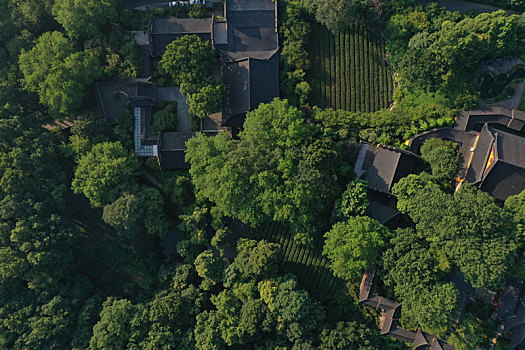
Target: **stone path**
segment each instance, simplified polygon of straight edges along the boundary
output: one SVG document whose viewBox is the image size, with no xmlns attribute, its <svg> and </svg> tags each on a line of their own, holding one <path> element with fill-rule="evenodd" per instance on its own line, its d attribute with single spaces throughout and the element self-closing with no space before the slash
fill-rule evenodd
<svg viewBox="0 0 525 350">
<path fill-rule="evenodd" d="M 182 95 L 180 91 L 179 87 L 158 87 L 157 95 L 159 100 L 166 101 L 177 101 L 177 132 L 191 132 L 191 119 L 189 113 L 189 107 L 186 101 L 186 96 Z"/>
</svg>

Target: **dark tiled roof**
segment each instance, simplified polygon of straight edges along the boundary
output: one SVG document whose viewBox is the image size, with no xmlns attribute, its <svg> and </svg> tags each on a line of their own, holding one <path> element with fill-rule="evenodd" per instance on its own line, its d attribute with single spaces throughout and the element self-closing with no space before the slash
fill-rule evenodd
<svg viewBox="0 0 525 350">
<path fill-rule="evenodd" d="M 189 165 L 184 160 L 186 148 L 185 142 L 193 137 L 195 133 L 173 132 L 166 132 L 160 134 L 158 148 L 158 153 L 159 163 L 161 170 L 188 169 Z"/>
<path fill-rule="evenodd" d="M 524 340 L 525 342 L 525 306 L 521 300 L 519 302 L 519 308 L 517 314 L 507 317 L 505 321 L 504 328 L 506 334 L 510 334 L 511 344 L 512 347 L 521 349 L 525 347 Z"/>
<path fill-rule="evenodd" d="M 396 208 L 389 206 L 384 205 L 379 203 L 375 201 L 369 201 L 369 208 L 370 216 L 374 219 L 378 221 L 382 224 L 385 225 L 391 220 L 401 214 Z"/>
<path fill-rule="evenodd" d="M 273 10 L 275 6 L 274 1 L 270 0 L 226 0 L 227 11 L 246 11 L 269 10 Z"/>
<path fill-rule="evenodd" d="M 175 34 L 154 34 L 150 40 L 151 52 L 152 56 L 157 57 L 162 56 L 165 52 L 167 47 L 170 43 L 183 36 L 188 34 L 182 33 Z M 197 34 L 202 40 L 207 41 L 211 41 L 211 33 L 200 33 Z"/>
<path fill-rule="evenodd" d="M 491 108 L 486 108 L 477 110 L 461 111 L 456 119 L 455 126 L 458 129 L 464 131 L 478 129 L 485 123 L 492 124 L 497 124 L 517 131 L 521 131 L 525 125 L 525 112 L 514 109 L 511 110 L 499 107 L 495 107 Z"/>
<path fill-rule="evenodd" d="M 482 179 L 486 164 L 491 151 L 492 146 L 494 143 L 494 136 L 490 133 L 489 128 L 485 126 L 480 133 L 478 139 L 472 159 L 471 163 L 466 175 L 466 180 L 471 183 L 478 183 Z"/>
<path fill-rule="evenodd" d="M 228 10 L 227 16 L 227 20 L 233 27 L 238 28 L 246 28 L 265 27 L 274 29 L 275 23 L 274 21 L 275 17 L 274 13 L 273 8 L 269 10 L 244 10 L 234 11 Z"/>
<path fill-rule="evenodd" d="M 497 157 L 507 163 L 513 165 L 520 167 L 525 168 L 525 137 L 521 137 L 504 131 L 499 130 L 489 127 L 487 127 L 492 134 L 495 135 L 497 148 Z"/>
<path fill-rule="evenodd" d="M 360 287 L 359 301 L 362 302 L 366 300 L 373 295 L 374 286 L 375 268 L 376 267 L 371 267 L 367 269 L 366 269 L 365 273 L 364 273 Z"/>
<path fill-rule="evenodd" d="M 206 18 L 200 19 L 194 18 L 159 17 L 151 20 L 149 26 L 149 37 L 151 54 L 156 57 L 164 55 L 167 45 L 182 36 L 190 34 L 196 34 L 204 40 L 209 41 L 211 40 L 212 30 L 212 18 Z"/>
<path fill-rule="evenodd" d="M 127 84 L 120 82 L 105 82 L 96 84 L 100 105 L 104 115 L 110 125 L 115 125 L 117 122 L 117 117 L 127 111 L 128 99 L 128 95 Z"/>
<path fill-rule="evenodd" d="M 151 29 L 151 34 L 188 34 L 211 33 L 212 18 L 188 18 L 166 17 L 159 17 L 154 19 L 153 20 L 153 25 Z"/>
<path fill-rule="evenodd" d="M 466 175 L 466 180 L 472 183 L 480 184 L 480 188 L 489 193 L 497 199 L 504 200 L 511 195 L 517 194 L 525 189 L 525 138 L 503 131 L 492 128 L 485 124 L 479 135 L 478 141 L 473 155 L 471 164 Z M 494 161 L 489 165 L 488 161 L 493 151 Z"/>
<path fill-rule="evenodd" d="M 243 52 L 245 56 L 252 57 L 257 57 L 260 55 L 255 52 L 264 51 L 273 51 L 277 49 L 277 37 L 274 28 L 256 27 L 251 27 L 249 28 L 233 28 L 232 36 L 233 42 L 233 52 Z M 246 52 L 253 52 L 256 54 L 247 55 Z"/>
<path fill-rule="evenodd" d="M 421 329 L 417 329 L 419 330 L 417 331 L 414 339 L 413 348 L 416 350 L 428 349 L 430 347 L 430 343 L 427 339 L 426 334 L 421 331 Z"/>
<path fill-rule="evenodd" d="M 257 108 L 260 103 L 267 103 L 279 96 L 279 84 L 278 59 L 276 54 L 269 60 L 262 60 L 251 58 L 247 58 L 225 63 L 223 67 L 223 79 L 228 89 L 228 102 L 229 110 L 231 115 L 242 114 Z"/>
<path fill-rule="evenodd" d="M 392 186 L 400 179 L 411 174 L 420 158 L 414 153 L 396 148 L 379 145 L 376 147 L 368 143 L 362 142 L 355 171 L 361 179 L 368 181 L 368 187 L 384 193 L 390 193 Z"/>
<path fill-rule="evenodd" d="M 490 194 L 497 199 L 501 201 L 505 201 L 510 196 L 518 194 L 525 190 L 525 168 L 514 166 L 502 161 L 497 161 L 490 169 L 490 170 L 481 184 L 480 189 Z"/>
<path fill-rule="evenodd" d="M 519 300 L 523 287 L 517 280 L 512 279 L 507 282 L 505 288 L 501 297 L 497 312 L 497 318 L 501 320 L 513 315 L 516 313 Z"/>
</svg>

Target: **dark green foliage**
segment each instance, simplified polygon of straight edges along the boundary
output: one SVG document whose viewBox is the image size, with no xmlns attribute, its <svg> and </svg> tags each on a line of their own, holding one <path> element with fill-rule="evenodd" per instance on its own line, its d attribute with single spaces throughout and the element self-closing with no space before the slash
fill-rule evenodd
<svg viewBox="0 0 525 350">
<path fill-rule="evenodd" d="M 461 321 L 454 331 L 447 339 L 448 343 L 455 346 L 456 350 L 467 350 L 476 349 L 482 346 L 485 341 L 484 336 L 484 329 L 477 321 L 472 315 L 468 315 L 465 319 Z"/>
<path fill-rule="evenodd" d="M 215 256 L 211 250 L 206 250 L 197 256 L 194 263 L 197 273 L 200 277 L 204 279 L 200 286 L 204 290 L 208 290 L 214 285 L 221 282 L 225 266 L 225 262 L 222 258 Z"/>
<path fill-rule="evenodd" d="M 191 5 L 188 12 L 188 16 L 191 18 L 203 18 L 206 14 L 206 5 L 202 4 L 193 4 L 195 5 Z"/>
<path fill-rule="evenodd" d="M 325 242 L 323 253 L 332 261 L 330 266 L 336 276 L 348 280 L 357 280 L 366 268 L 379 262 L 381 248 L 385 246 L 388 234 L 388 230 L 382 226 L 377 221 L 365 216 L 359 216 L 335 224 L 330 231 L 325 234 Z"/>
<path fill-rule="evenodd" d="M 134 343 L 142 337 L 141 330 L 146 317 L 143 305 L 133 305 L 130 301 L 125 299 L 119 300 L 112 298 L 108 298 L 103 305 L 103 309 L 100 315 L 100 320 L 93 328 L 93 335 L 89 344 L 91 349 L 104 349 L 108 348 L 119 349 L 129 348 Z"/>
<path fill-rule="evenodd" d="M 355 18 L 359 10 L 359 3 L 351 0 L 302 0 L 301 3 L 308 11 L 314 15 L 316 20 L 328 28 L 332 32 L 337 33 L 346 29 L 352 22 Z"/>
<path fill-rule="evenodd" d="M 429 6 L 425 8 L 407 8 L 392 16 L 388 24 L 388 47 L 392 53 L 391 60 L 402 81 L 404 89 L 421 89 L 425 91 L 441 91 L 447 95 L 452 103 L 461 108 L 468 108 L 475 104 L 479 95 L 473 86 L 479 64 L 482 60 L 506 56 L 513 53 L 518 47 L 518 16 L 509 16 L 503 11 L 480 14 L 475 17 L 464 17 L 456 13 L 446 12 L 435 7 Z"/>
<path fill-rule="evenodd" d="M 321 350 L 341 350 L 348 349 L 371 350 L 378 349 L 380 345 L 378 332 L 357 322 L 338 322 L 335 328 L 331 329 L 323 329 L 321 337 L 321 344 L 319 348 Z"/>
<path fill-rule="evenodd" d="M 304 12 L 297 3 L 291 2 L 283 2 L 279 5 L 285 6 L 285 9 L 280 9 L 279 23 L 280 22 L 279 30 L 281 46 L 280 60 L 283 67 L 280 82 L 282 97 L 287 99 L 294 105 L 306 105 L 310 92 L 310 86 L 306 79 L 306 73 L 310 67 L 310 62 L 307 49 L 310 33 L 310 24 L 306 21 Z"/>
<path fill-rule="evenodd" d="M 37 44 L 29 51 L 22 51 L 19 60 L 20 69 L 24 76 L 23 83 L 27 90 L 38 93 L 41 103 L 49 107 L 52 112 L 66 114 L 80 110 L 86 96 L 86 87 L 102 74 L 96 59 L 91 53 L 85 51 L 75 52 L 73 45 L 62 33 L 54 31 L 43 34 L 38 40 Z"/>
<path fill-rule="evenodd" d="M 102 116 L 94 114 L 92 114 L 78 116 L 71 130 L 71 135 L 69 139 L 73 153 L 77 159 L 91 150 L 94 145 L 108 140 L 108 128 L 107 121 Z"/>
<path fill-rule="evenodd" d="M 187 101 L 189 108 L 189 112 L 194 115 L 200 118 L 204 118 L 213 113 L 219 112 L 222 110 L 226 96 L 226 86 L 219 80 L 212 80 L 200 88 L 197 92 L 188 94 Z"/>
<path fill-rule="evenodd" d="M 82 193 L 88 198 L 94 207 L 101 207 L 116 200 L 122 192 L 132 189 L 135 185 L 136 178 L 139 165 L 138 161 L 134 156 L 124 149 L 120 142 L 104 142 L 96 145 L 86 154 L 80 158 L 71 187 L 75 193 Z"/>
<path fill-rule="evenodd" d="M 458 292 L 452 283 L 445 284 L 436 284 L 424 289 L 419 293 L 412 293 L 402 300 L 403 309 L 401 322 L 405 326 L 411 329 L 417 329 L 418 325 L 426 331 L 432 333 L 439 337 L 444 337 L 452 322 L 457 303 Z"/>
<path fill-rule="evenodd" d="M 104 206 L 102 219 L 108 224 L 115 228 L 118 233 L 133 236 L 139 228 L 138 225 L 138 221 L 141 216 L 141 212 L 140 208 L 141 204 L 139 199 L 136 195 L 125 193 L 114 202 L 105 206 Z"/>
<path fill-rule="evenodd" d="M 52 10 L 53 14 L 56 20 L 63 26 L 70 37 L 76 37 L 100 34 L 100 27 L 105 24 L 114 19 L 117 15 L 116 8 L 121 0 L 106 0 L 102 1 L 96 0 L 56 0 Z"/>
<path fill-rule="evenodd" d="M 516 223 L 518 228 L 518 232 L 520 236 L 520 240 L 523 241 L 525 233 L 525 191 L 522 191 L 519 195 L 510 196 L 505 202 L 505 208 L 510 212 L 514 219 Z"/>
<path fill-rule="evenodd" d="M 165 72 L 171 76 L 178 85 L 185 85 L 188 92 L 193 92 L 194 89 L 188 87 L 196 84 L 200 84 L 204 79 L 208 77 L 211 73 L 214 62 L 214 49 L 210 43 L 204 41 L 196 35 L 186 35 L 179 38 L 168 45 L 166 51 L 161 59 L 160 63 Z"/>
<path fill-rule="evenodd" d="M 443 192 L 438 185 L 432 182 L 424 175 L 411 175 L 399 181 L 392 190 L 398 197 L 398 209 L 408 214 L 415 223 L 418 235 L 443 251 L 459 269 L 466 280 L 476 287 L 487 288 L 495 288 L 501 285 L 509 266 L 515 257 L 516 230 L 512 221 L 508 219 L 508 214 L 501 208 L 497 206 L 489 195 L 476 189 L 472 185 L 464 183 L 459 191 L 453 195 Z M 484 264 L 479 263 L 482 256 Z"/>
<path fill-rule="evenodd" d="M 334 142 L 320 136 L 320 129 L 308 123 L 297 109 L 286 102 L 277 99 L 268 104 L 262 104 L 254 111 L 248 113 L 239 141 L 231 141 L 224 133 L 212 138 L 201 135 L 187 141 L 188 150 L 185 158 L 191 165 L 190 173 L 196 189 L 196 198 L 210 200 L 223 215 L 234 216 L 244 222 L 255 225 L 260 224 L 269 219 L 291 223 L 297 233 L 302 233 L 305 240 L 312 240 L 310 234 L 317 225 L 316 218 L 332 206 L 334 195 L 339 191 L 334 175 L 339 163 Z"/>
<path fill-rule="evenodd" d="M 282 259 L 282 253 L 278 244 L 267 242 L 263 240 L 258 242 L 253 240 L 242 239 L 237 242 L 237 256 L 233 265 L 236 270 L 245 278 L 252 278 L 256 279 L 267 278 L 277 275 L 279 269 L 279 265 Z"/>
<path fill-rule="evenodd" d="M 133 134 L 134 130 L 134 116 L 130 113 L 123 113 L 117 117 L 117 124 L 114 129 L 114 133 L 117 138 L 122 144 L 126 149 L 132 150 L 134 146 Z"/>
<path fill-rule="evenodd" d="M 173 132 L 177 131 L 177 117 L 176 113 L 169 112 L 166 110 L 162 110 L 155 113 L 153 117 L 153 121 L 151 126 L 151 130 L 152 134 L 158 134 L 161 132 Z"/>
<path fill-rule="evenodd" d="M 452 111 L 441 103 L 433 102 L 423 103 L 417 106 L 398 106 L 391 110 L 382 110 L 372 113 L 353 113 L 340 110 L 335 111 L 331 109 L 322 110 L 318 108 L 313 109 L 314 118 L 321 124 L 327 134 L 344 139 L 353 136 L 375 144 L 379 143 L 390 145 L 401 146 L 405 140 L 430 128 L 451 125 L 453 124 Z"/>
<path fill-rule="evenodd" d="M 454 178 L 457 174 L 458 170 L 458 165 L 457 144 L 451 141 L 446 141 L 441 139 L 433 138 L 425 141 L 420 150 L 422 158 L 428 163 L 429 163 L 432 171 L 432 175 L 439 180 L 445 180 Z"/>
<path fill-rule="evenodd" d="M 347 219 L 354 216 L 363 216 L 368 213 L 369 203 L 367 196 L 368 187 L 367 186 L 367 182 L 362 180 L 356 179 L 349 183 L 341 198 L 335 203 L 335 211 L 339 217 Z"/>
</svg>

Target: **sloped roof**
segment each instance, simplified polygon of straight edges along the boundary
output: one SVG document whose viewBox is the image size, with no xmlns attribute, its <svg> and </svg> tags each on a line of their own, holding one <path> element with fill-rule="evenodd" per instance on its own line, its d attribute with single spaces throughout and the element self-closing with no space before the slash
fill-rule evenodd
<svg viewBox="0 0 525 350">
<path fill-rule="evenodd" d="M 511 279 L 507 281 L 507 282 L 499 303 L 497 313 L 497 319 L 504 319 L 515 314 L 518 304 L 520 296 L 524 287 L 517 280 Z"/>
<path fill-rule="evenodd" d="M 269 60 L 263 60 L 252 58 L 245 58 L 224 64 L 223 69 L 223 79 L 228 89 L 228 104 L 231 115 L 242 114 L 257 108 L 260 103 L 267 103 L 279 96 L 279 82 L 278 61 L 276 55 Z"/>
<path fill-rule="evenodd" d="M 170 16 L 171 17 L 158 17 L 151 20 L 149 26 L 149 35 L 150 51 L 152 55 L 157 57 L 163 55 L 168 45 L 179 37 L 186 35 L 196 34 L 204 40 L 211 40 L 212 30 L 212 18 L 178 18 Z"/>
<path fill-rule="evenodd" d="M 411 152 L 392 147 L 380 145 L 374 147 L 370 144 L 365 142 L 361 142 L 360 152 L 355 170 L 357 174 L 361 174 L 359 178 L 366 180 L 369 187 L 383 193 L 390 193 L 392 186 L 400 179 L 412 173 L 420 157 Z"/>
<path fill-rule="evenodd" d="M 525 127 L 525 112 L 514 109 L 509 109 L 498 107 L 491 107 L 475 110 L 461 111 L 456 118 L 455 125 L 456 128 L 464 131 L 475 129 L 486 123 L 493 124 L 497 124 L 513 130 L 520 131 Z"/>
<path fill-rule="evenodd" d="M 162 132 L 159 138 L 158 151 L 159 167 L 160 165 L 161 170 L 172 169 L 188 169 L 190 165 L 185 162 L 186 141 L 195 136 L 195 133 L 179 132 Z"/>
<path fill-rule="evenodd" d="M 485 124 L 479 135 L 478 141 L 474 151 L 471 164 L 466 175 L 466 180 L 472 183 L 480 184 L 480 188 L 500 200 L 504 200 L 511 195 L 517 194 L 525 189 L 525 138 L 501 130 L 495 129 Z M 489 157 L 491 161 L 489 164 Z"/>
<path fill-rule="evenodd" d="M 402 214 L 395 208 L 390 206 L 384 205 L 375 201 L 369 201 L 369 208 L 370 216 L 384 225 L 388 224 L 388 222 L 397 216 Z"/>
<path fill-rule="evenodd" d="M 212 18 L 180 18 L 169 16 L 171 17 L 157 17 L 152 20 L 152 25 L 150 29 L 151 34 L 188 34 L 211 33 Z"/>
<path fill-rule="evenodd" d="M 504 325 L 505 333 L 511 333 L 511 346 L 515 348 L 524 349 L 525 347 L 524 340 L 525 342 L 525 306 L 521 300 L 520 301 L 519 308 L 517 314 L 507 317 Z"/>
</svg>

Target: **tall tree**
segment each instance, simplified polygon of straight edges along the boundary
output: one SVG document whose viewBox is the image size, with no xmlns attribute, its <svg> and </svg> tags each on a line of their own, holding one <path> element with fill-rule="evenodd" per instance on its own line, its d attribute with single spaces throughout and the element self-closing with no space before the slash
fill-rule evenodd
<svg viewBox="0 0 525 350">
<path fill-rule="evenodd" d="M 29 51 L 22 51 L 19 57 L 20 69 L 24 76 L 23 83 L 27 90 L 38 93 L 41 103 L 49 107 L 52 112 L 65 114 L 81 110 L 86 94 L 86 87 L 102 74 L 97 59 L 92 54 L 85 52 L 74 52 L 73 45 L 61 32 L 45 32 L 38 40 L 35 46 Z"/>
<path fill-rule="evenodd" d="M 88 198 L 94 207 L 101 207 L 114 201 L 125 191 L 132 190 L 136 185 L 136 178 L 139 165 L 138 160 L 123 147 L 120 142 L 103 142 L 92 147 L 91 151 L 81 157 L 79 161 L 71 187 L 76 194 L 82 193 Z"/>
<path fill-rule="evenodd" d="M 165 72 L 171 76 L 177 84 L 186 86 L 186 92 L 196 92 L 195 88 L 190 86 L 200 85 L 211 73 L 215 59 L 214 56 L 214 50 L 210 43 L 202 40 L 198 35 L 184 35 L 174 41 L 167 46 L 166 51 L 162 57 L 160 63 Z"/>
<path fill-rule="evenodd" d="M 426 162 L 430 164 L 433 176 L 440 180 L 452 179 L 456 176 L 459 169 L 457 150 L 457 144 L 451 141 L 448 141 L 436 138 L 432 138 L 425 141 L 420 150 L 421 156 Z"/>
<path fill-rule="evenodd" d="M 83 36 L 94 36 L 100 33 L 101 26 L 108 23 L 116 17 L 117 13 L 117 8 L 121 0 L 55 0 L 52 10 L 55 19 L 63 26 L 70 37 L 77 38 Z"/>
<path fill-rule="evenodd" d="M 230 141 L 224 134 L 211 139 L 202 135 L 188 141 L 187 161 L 191 164 L 190 172 L 198 198 L 210 200 L 223 215 L 235 217 L 246 223 L 257 225 L 269 219 L 291 223 L 298 240 L 307 241 L 312 239 L 311 233 L 320 225 L 320 217 L 327 214 L 339 189 L 335 176 L 341 164 L 333 141 L 322 137 L 321 131 L 317 126 L 307 123 L 301 112 L 284 101 L 277 99 L 270 103 L 261 105 L 255 110 L 247 114 L 243 131 L 239 134 L 240 141 Z"/>
<path fill-rule="evenodd" d="M 335 224 L 330 231 L 325 234 L 325 243 L 323 252 L 331 261 L 330 265 L 334 273 L 334 275 L 348 280 L 357 280 L 367 267 L 379 262 L 381 248 L 385 246 L 388 234 L 388 230 L 376 221 L 368 217 L 356 217 Z"/>
</svg>

